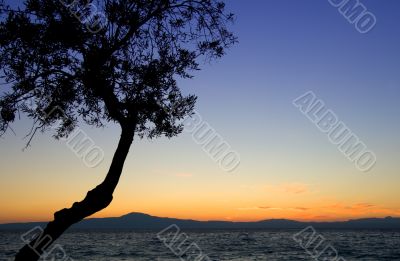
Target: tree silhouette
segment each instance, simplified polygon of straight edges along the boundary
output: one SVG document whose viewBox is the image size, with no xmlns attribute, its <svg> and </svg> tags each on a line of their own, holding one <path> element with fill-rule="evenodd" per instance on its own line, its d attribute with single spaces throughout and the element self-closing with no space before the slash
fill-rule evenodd
<svg viewBox="0 0 400 261">
<path fill-rule="evenodd" d="M 96 126 L 102 126 L 111 121 L 121 127 L 121 136 L 109 170 L 103 182 L 88 192 L 83 200 L 55 213 L 54 220 L 48 223 L 43 234 L 37 236 L 20 250 L 15 260 L 37 260 L 49 246 L 49 242 L 55 240 L 73 224 L 107 207 L 111 202 L 133 139 L 146 137 L 153 138 L 161 136 L 172 137 L 179 134 L 183 128 L 181 121 L 184 117 L 192 115 L 196 99 L 194 95 L 184 96 L 177 85 L 177 78 L 191 78 L 194 71 L 199 69 L 200 58 L 207 60 L 222 57 L 226 49 L 236 42 L 236 37 L 227 29 L 234 16 L 226 12 L 224 3 L 216 0 L 46 0 L 27 0 L 20 6 L 16 7 L 0 1 L 0 55 L 1 77 L 4 90 L 0 100 L 0 133 L 6 132 L 18 113 L 23 112 L 35 122 L 31 137 L 38 131 L 53 130 L 55 138 L 67 137 L 77 126 L 80 121 Z M 25 106 L 29 99 L 35 106 Z"/>
</svg>

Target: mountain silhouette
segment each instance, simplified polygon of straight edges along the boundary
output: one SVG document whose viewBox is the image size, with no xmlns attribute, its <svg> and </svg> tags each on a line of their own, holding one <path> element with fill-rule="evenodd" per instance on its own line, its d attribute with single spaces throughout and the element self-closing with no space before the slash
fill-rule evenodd
<svg viewBox="0 0 400 261">
<path fill-rule="evenodd" d="M 120 229 L 143 230 L 161 230 L 173 224 L 177 225 L 182 229 L 302 229 L 308 226 L 312 226 L 317 229 L 387 229 L 396 230 L 400 229 L 400 218 L 394 218 L 390 217 L 384 218 L 368 218 L 337 222 L 304 222 L 282 219 L 273 219 L 254 222 L 241 222 L 219 221 L 201 221 L 151 216 L 147 214 L 139 213 L 134 212 L 120 217 L 102 218 L 96 218 L 86 219 L 79 223 L 71 227 L 71 229 Z M 36 226 L 44 226 L 47 222 L 33 222 L 29 223 L 0 224 L 0 230 L 28 230 Z"/>
</svg>

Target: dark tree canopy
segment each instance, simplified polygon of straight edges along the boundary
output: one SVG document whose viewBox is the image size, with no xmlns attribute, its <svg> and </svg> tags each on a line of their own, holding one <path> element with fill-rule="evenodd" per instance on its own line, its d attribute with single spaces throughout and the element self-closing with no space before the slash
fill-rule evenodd
<svg viewBox="0 0 400 261">
<path fill-rule="evenodd" d="M 0 49 L 1 83 L 6 90 L 0 98 L 0 106 L 1 114 L 0 131 L 5 132 L 20 111 L 27 114 L 43 131 L 59 123 L 55 137 L 64 137 L 74 130 L 80 120 L 94 126 L 102 126 L 108 122 L 115 122 L 143 137 L 174 136 L 182 131 L 180 120 L 192 113 L 196 99 L 194 95 L 184 96 L 177 85 L 177 78 L 190 78 L 193 72 L 199 69 L 200 57 L 207 60 L 222 57 L 225 49 L 235 43 L 236 39 L 227 27 L 233 19 L 233 15 L 226 12 L 224 3 L 214 0 L 74 0 L 26 0 L 23 5 L 16 8 L 1 2 L 0 25 Z M 33 107 L 26 106 L 26 100 L 34 103 Z M 61 109 L 49 114 L 55 108 Z"/>
</svg>

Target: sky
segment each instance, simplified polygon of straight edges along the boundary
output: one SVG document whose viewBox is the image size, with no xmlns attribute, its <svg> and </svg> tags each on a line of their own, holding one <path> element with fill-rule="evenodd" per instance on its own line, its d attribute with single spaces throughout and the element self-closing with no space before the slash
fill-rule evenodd
<svg viewBox="0 0 400 261">
<path fill-rule="evenodd" d="M 157 216 L 209 220 L 250 221 L 277 218 L 326 221 L 371 217 L 400 216 L 399 132 L 400 96 L 400 24 L 398 17 L 400 2 L 396 0 L 360 0 L 377 19 L 376 25 L 369 33 L 362 34 L 327 0 L 226 0 L 227 8 L 236 14 L 236 22 L 231 28 L 239 38 L 239 43 L 229 50 L 222 60 L 204 64 L 194 79 L 179 81 L 183 91 L 199 95 L 196 111 L 208 125 L 223 138 L 240 157 L 240 165 L 232 172 L 227 172 L 196 142 L 188 131 L 173 139 L 139 140 L 134 141 L 112 204 L 93 217 L 119 216 L 132 212 L 141 212 Z M 37 135 L 29 149 L 23 150 L 31 122 L 23 117 L 12 126 L 15 133 L 9 132 L 0 139 L 0 223 L 51 220 L 54 212 L 83 199 L 87 192 L 102 181 L 106 173 L 119 137 L 119 128 L 112 124 L 101 130 L 82 124 L 81 128 L 104 152 L 104 159 L 98 166 L 90 168 L 62 141 L 56 141 L 49 134 Z M 370 171 L 362 172 L 330 141 L 328 137 L 293 104 L 293 100 L 310 91 L 330 109 L 376 156 L 376 163 Z"/>
</svg>

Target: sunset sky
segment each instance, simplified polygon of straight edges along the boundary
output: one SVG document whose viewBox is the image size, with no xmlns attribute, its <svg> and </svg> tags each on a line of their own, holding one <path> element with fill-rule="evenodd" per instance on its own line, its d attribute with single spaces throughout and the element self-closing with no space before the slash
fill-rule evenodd
<svg viewBox="0 0 400 261">
<path fill-rule="evenodd" d="M 224 138 L 241 157 L 240 166 L 233 172 L 229 173 L 222 170 L 192 138 L 187 132 L 173 139 L 135 140 L 112 204 L 94 217 L 120 216 L 132 212 L 141 212 L 158 216 L 207 220 L 223 220 L 248 221 L 277 218 L 301 220 L 341 220 L 365 217 L 400 216 L 400 120 L 400 24 L 399 20 L 400 0 L 364 0 L 360 1 L 378 18 L 375 28 L 367 34 L 361 34 L 326 0 L 226 0 L 227 6 L 238 17 L 232 28 L 240 40 L 220 61 L 205 64 L 192 80 L 179 81 L 184 92 L 197 94 L 199 98 L 196 109 L 203 119 Z M 119 129 L 111 124 L 104 130 L 81 125 L 83 129 L 105 153 L 105 159 L 98 167 L 89 168 L 61 141 L 54 140 L 49 133 L 37 135 L 28 150 L 22 151 L 27 141 L 23 139 L 30 129 L 31 121 L 22 117 L 12 127 L 15 132 L 10 131 L 0 139 L 0 223 L 27 221 L 44 221 L 52 219 L 53 213 L 83 199 L 87 192 L 104 179 L 119 137 Z M 360 172 L 316 126 L 293 105 L 291 101 L 311 90 L 377 155 L 376 165 L 368 172 Z"/>
</svg>

